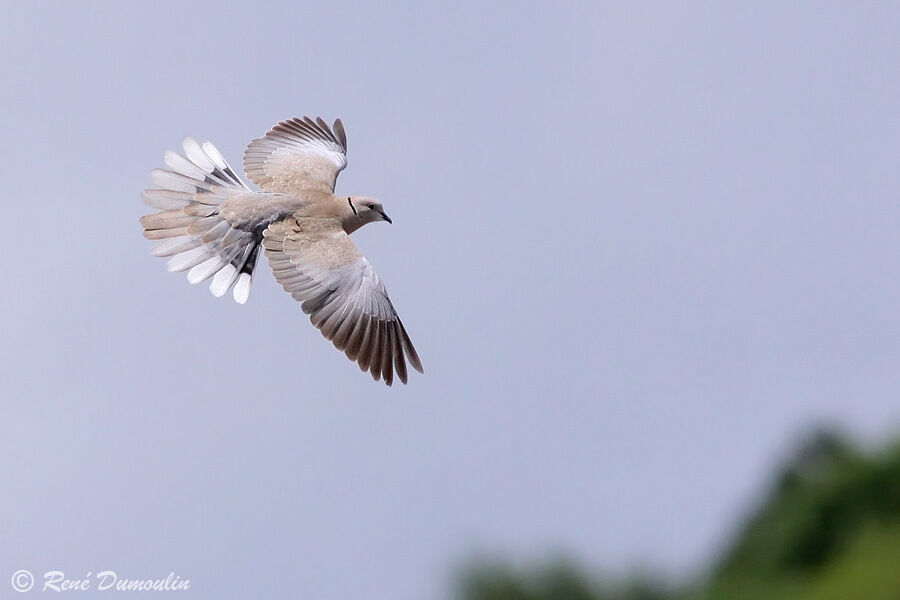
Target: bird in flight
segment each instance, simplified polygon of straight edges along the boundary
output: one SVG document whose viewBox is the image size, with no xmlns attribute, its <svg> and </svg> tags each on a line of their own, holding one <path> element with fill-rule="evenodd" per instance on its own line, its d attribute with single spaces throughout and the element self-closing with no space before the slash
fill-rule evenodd
<svg viewBox="0 0 900 600">
<path fill-rule="evenodd" d="M 159 211 L 141 218 L 145 238 L 156 241 L 151 254 L 168 258 L 167 269 L 173 272 L 187 271 L 188 282 L 195 284 L 212 279 L 208 289 L 219 298 L 231 290 L 235 302 L 246 303 L 261 247 L 277 280 L 301 305 L 315 327 L 362 370 L 391 386 L 395 372 L 402 383 L 407 383 L 407 362 L 422 374 L 421 362 L 379 276 L 348 236 L 367 223 L 391 221 L 380 202 L 368 197 L 334 195 L 336 177 L 346 166 L 347 141 L 343 125 L 338 118 L 330 128 L 321 118 L 297 117 L 277 123 L 265 136 L 252 141 L 245 150 L 243 164 L 247 177 L 263 191 L 253 191 L 233 170 L 216 147 L 208 141 L 201 144 L 189 137 L 183 140 L 183 155 L 167 150 L 163 156 L 167 169 L 154 169 L 150 176 L 156 188 L 143 191 L 142 200 Z"/>
</svg>

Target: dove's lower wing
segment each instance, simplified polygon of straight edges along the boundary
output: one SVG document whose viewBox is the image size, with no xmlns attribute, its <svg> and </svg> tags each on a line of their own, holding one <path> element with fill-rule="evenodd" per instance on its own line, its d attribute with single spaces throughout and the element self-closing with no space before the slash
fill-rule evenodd
<svg viewBox="0 0 900 600">
<path fill-rule="evenodd" d="M 423 372 L 420 360 L 389 298 L 385 287 L 370 264 L 358 251 L 337 220 L 331 219 L 290 217 L 270 225 L 264 233 L 263 246 L 276 279 L 294 298 L 302 303 L 302 309 L 319 330 L 363 370 L 368 370 L 377 381 L 382 377 L 387 385 L 392 385 L 394 370 L 402 383 L 407 381 L 406 359 L 418 372 Z"/>
</svg>

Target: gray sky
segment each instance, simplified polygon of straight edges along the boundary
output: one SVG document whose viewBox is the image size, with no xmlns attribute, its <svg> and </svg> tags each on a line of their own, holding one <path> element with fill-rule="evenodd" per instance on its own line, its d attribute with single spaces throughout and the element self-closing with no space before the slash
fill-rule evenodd
<svg viewBox="0 0 900 600">
<path fill-rule="evenodd" d="M 473 551 L 528 560 L 557 550 L 608 570 L 647 565 L 682 575 L 705 563 L 767 484 L 767 475 L 808 425 L 829 421 L 872 440 L 896 430 L 900 414 L 900 238 L 899 8 L 894 3 L 721 6 L 525 4 L 302 7 L 289 2 L 266 8 L 146 4 L 5 3 L 0 13 L 2 115 L 4 294 L 0 295 L 2 424 L 0 428 L 0 587 L 15 569 L 62 570 L 74 578 L 111 568 L 123 577 L 187 576 L 196 598 L 436 598 L 446 591 L 451 568 Z M 236 167 L 246 143 L 280 119 L 305 114 L 344 119 L 350 161 L 337 190 L 381 198 L 395 225 L 370 225 L 353 237 L 384 279 L 427 368 L 406 387 L 375 384 L 326 342 L 263 267 L 247 305 L 239 306 L 167 272 L 140 234 L 140 190 L 150 186 L 148 172 L 187 134 L 214 141 Z"/>
</svg>

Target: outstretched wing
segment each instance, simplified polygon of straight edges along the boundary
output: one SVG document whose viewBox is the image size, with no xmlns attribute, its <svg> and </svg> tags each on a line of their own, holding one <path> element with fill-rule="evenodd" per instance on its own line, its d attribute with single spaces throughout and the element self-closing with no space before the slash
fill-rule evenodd
<svg viewBox="0 0 900 600">
<path fill-rule="evenodd" d="M 340 119 L 334 121 L 333 130 L 319 117 L 314 122 L 310 117 L 295 118 L 277 123 L 264 137 L 253 140 L 248 146 L 244 155 L 244 170 L 249 178 L 266 192 L 294 193 L 300 190 L 317 190 L 333 192 L 337 174 L 347 166 L 346 152 L 347 148 L 346 136 Z"/>
<path fill-rule="evenodd" d="M 392 385 L 394 370 L 402 383 L 407 381 L 406 359 L 418 372 L 423 372 L 421 363 L 405 329 L 390 300 L 385 287 L 370 264 L 358 251 L 337 220 L 332 219 L 290 217 L 270 225 L 264 233 L 263 247 L 277 281 L 296 299 L 318 329 L 364 371 L 368 370 L 377 382 L 382 377 L 387 385 Z"/>
</svg>

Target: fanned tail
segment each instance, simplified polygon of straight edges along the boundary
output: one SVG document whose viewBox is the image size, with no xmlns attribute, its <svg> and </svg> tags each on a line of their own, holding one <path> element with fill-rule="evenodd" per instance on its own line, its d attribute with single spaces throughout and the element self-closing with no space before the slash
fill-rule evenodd
<svg viewBox="0 0 900 600">
<path fill-rule="evenodd" d="M 152 249 L 152 255 L 169 258 L 167 265 L 169 271 L 187 271 L 187 279 L 192 285 L 212 278 L 209 288 L 213 295 L 221 297 L 231 289 L 235 301 L 242 304 L 247 301 L 262 238 L 260 233 L 233 227 L 218 214 L 224 200 L 240 194 L 254 194 L 235 173 L 215 146 L 208 141 L 201 144 L 188 137 L 183 140 L 184 156 L 172 151 L 165 151 L 164 162 L 170 170 L 156 169 L 151 172 L 151 179 L 158 188 L 145 190 L 142 196 L 144 203 L 161 210 L 140 219 L 146 238 L 158 241 Z"/>
</svg>

